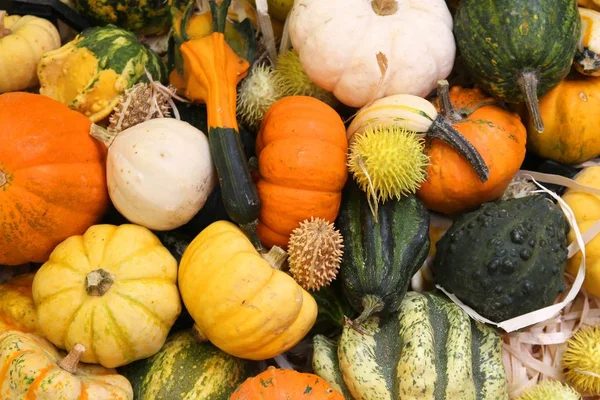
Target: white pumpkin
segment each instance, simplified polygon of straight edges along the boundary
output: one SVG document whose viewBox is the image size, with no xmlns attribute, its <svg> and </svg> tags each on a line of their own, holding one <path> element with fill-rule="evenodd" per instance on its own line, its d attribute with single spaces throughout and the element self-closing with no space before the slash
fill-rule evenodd
<svg viewBox="0 0 600 400">
<path fill-rule="evenodd" d="M 171 118 L 156 118 L 144 122 L 122 131 L 115 137 L 96 125 L 92 125 L 92 135 L 108 145 L 107 167 L 107 182 L 110 198 L 116 209 L 129 221 L 153 230 L 164 231 L 175 229 L 187 223 L 200 211 L 216 184 L 216 172 L 213 165 L 208 141 L 205 134 L 186 122 Z"/>
<path fill-rule="evenodd" d="M 409 94 L 424 97 L 435 88 L 438 80 L 446 78 L 451 72 L 454 62 L 456 47 L 452 31 L 453 27 L 452 17 L 444 0 L 296 0 L 288 20 L 289 34 L 293 47 L 298 52 L 302 66 L 315 84 L 332 93 L 342 102 L 349 106 L 360 107 L 375 99 L 396 94 Z M 380 82 L 382 74 L 378 53 L 383 54 L 387 60 L 387 69 L 384 80 Z"/>
</svg>

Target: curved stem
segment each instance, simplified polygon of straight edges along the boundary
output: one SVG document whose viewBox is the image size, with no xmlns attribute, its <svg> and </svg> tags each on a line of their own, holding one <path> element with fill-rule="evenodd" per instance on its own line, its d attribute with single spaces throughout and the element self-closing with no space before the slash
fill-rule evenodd
<svg viewBox="0 0 600 400">
<path fill-rule="evenodd" d="M 89 273 L 86 277 L 86 291 L 88 295 L 100 297 L 107 293 L 113 285 L 115 278 L 115 276 L 106 271 L 102 269 L 98 269 Z"/>
<path fill-rule="evenodd" d="M 226 20 L 229 6 L 230 6 L 231 0 L 210 0 L 210 6 L 213 23 L 213 31 L 216 32 L 224 33 L 226 24 Z"/>
<path fill-rule="evenodd" d="M 247 224 L 243 224 L 239 225 L 241 230 L 243 231 L 259 253 L 265 252 L 265 250 L 258 236 L 257 231 L 257 227 L 258 221 L 256 220 Z"/>
<path fill-rule="evenodd" d="M 387 16 L 392 15 L 396 13 L 398 9 L 398 5 L 397 0 L 372 0 L 371 3 L 372 8 L 375 13 L 380 16 Z"/>
<path fill-rule="evenodd" d="M 13 33 L 12 32 L 12 31 L 6 28 L 5 27 L 4 22 L 5 16 L 6 18 L 7 12 L 5 11 L 0 11 L 0 39 Z"/>
<path fill-rule="evenodd" d="M 518 77 L 517 82 L 524 97 L 530 115 L 533 121 L 534 126 L 537 132 L 544 132 L 544 126 L 539 107 L 539 101 L 537 95 L 537 89 L 538 79 L 535 71 L 525 71 Z"/>
<path fill-rule="evenodd" d="M 353 328 L 357 329 L 370 317 L 374 314 L 382 311 L 384 307 L 384 303 L 379 296 L 372 295 L 365 295 L 362 300 L 363 311 L 352 323 Z"/>
<path fill-rule="evenodd" d="M 449 84 L 447 80 L 438 80 L 437 93 L 440 108 L 440 112 L 442 116 L 453 123 L 461 121 L 463 118 L 458 111 L 455 110 L 451 102 L 449 91 Z"/>
<path fill-rule="evenodd" d="M 283 265 L 285 262 L 288 256 L 287 252 L 281 248 L 277 246 L 273 246 L 266 254 L 262 254 L 262 256 L 269 264 L 273 268 L 277 270 L 281 270 Z"/>
<path fill-rule="evenodd" d="M 82 344 L 77 343 L 69 353 L 61 360 L 56 364 L 61 368 L 66 371 L 72 374 L 75 374 L 77 370 L 78 364 L 82 355 L 85 353 L 86 349 Z"/>
<path fill-rule="evenodd" d="M 112 143 L 116 138 L 117 134 L 109 131 L 103 127 L 96 124 L 92 124 L 90 128 L 90 132 L 89 133 L 92 137 L 101 142 L 108 148 L 109 148 Z"/>
</svg>

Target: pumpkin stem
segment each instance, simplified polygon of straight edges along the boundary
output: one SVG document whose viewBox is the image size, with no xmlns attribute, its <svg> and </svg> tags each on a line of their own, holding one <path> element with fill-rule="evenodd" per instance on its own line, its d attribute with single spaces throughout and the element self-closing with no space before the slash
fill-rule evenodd
<svg viewBox="0 0 600 400">
<path fill-rule="evenodd" d="M 355 320 L 351 322 L 351 325 L 355 330 L 361 326 L 370 316 L 383 310 L 384 304 L 380 297 L 373 295 L 367 295 L 362 298 L 362 302 L 363 310 L 361 314 Z"/>
<path fill-rule="evenodd" d="M 7 12 L 5 11 L 0 11 L 0 39 L 13 33 L 12 32 L 12 31 L 8 29 L 5 28 L 4 24 L 4 20 L 7 14 Z"/>
<path fill-rule="evenodd" d="M 97 140 L 102 142 L 108 149 L 116 137 L 118 133 L 111 132 L 105 128 L 96 124 L 92 124 L 90 128 L 89 134 Z"/>
<path fill-rule="evenodd" d="M 392 15 L 396 13 L 398 9 L 398 5 L 397 0 L 372 0 L 371 4 L 373 10 L 377 15 L 382 16 L 387 16 Z"/>
<path fill-rule="evenodd" d="M 108 292 L 115 280 L 115 276 L 112 274 L 102 269 L 98 269 L 89 273 L 86 277 L 86 291 L 88 295 L 93 296 L 102 296 Z"/>
<path fill-rule="evenodd" d="M 449 91 L 449 84 L 447 80 L 439 80 L 437 84 L 437 92 L 438 100 L 440 107 L 440 112 L 442 116 L 448 120 L 453 123 L 461 121 L 463 118 L 461 114 L 453 107 L 450 97 Z"/>
<path fill-rule="evenodd" d="M 523 71 L 517 80 L 517 82 L 524 97 L 530 115 L 533 121 L 534 126 L 537 132 L 544 132 L 544 126 L 539 107 L 539 103 L 537 95 L 537 86 L 538 80 L 535 70 Z"/>
<path fill-rule="evenodd" d="M 82 344 L 77 343 L 69 353 L 61 360 L 56 364 L 61 368 L 66 371 L 72 374 L 76 373 L 77 369 L 81 356 L 85 353 L 86 349 Z"/>
<path fill-rule="evenodd" d="M 8 179 L 7 175 L 4 171 L 0 170 L 0 189 L 6 184 L 8 183 Z"/>
<path fill-rule="evenodd" d="M 269 263 L 271 267 L 277 270 L 281 270 L 283 265 L 285 262 L 288 256 L 287 252 L 280 247 L 274 245 L 266 254 L 262 254 L 262 257 Z"/>
<path fill-rule="evenodd" d="M 213 0 L 209 2 L 212 16 L 213 24 L 213 31 L 216 32 L 224 33 L 226 24 L 226 20 L 229 6 L 230 6 L 231 0 Z"/>
</svg>

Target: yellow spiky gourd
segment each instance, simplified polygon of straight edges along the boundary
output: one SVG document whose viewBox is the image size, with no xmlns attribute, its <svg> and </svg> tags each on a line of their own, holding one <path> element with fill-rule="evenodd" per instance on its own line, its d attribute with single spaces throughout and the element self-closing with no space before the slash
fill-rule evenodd
<svg viewBox="0 0 600 400">
<path fill-rule="evenodd" d="M 398 126 L 381 127 L 377 126 L 376 128 L 368 127 L 361 134 L 357 135 L 351 145 L 348 160 L 348 167 L 361 189 L 366 192 L 368 196 L 374 200 L 383 202 L 387 200 L 415 193 L 420 186 L 426 179 L 426 170 L 429 160 L 427 155 L 423 152 L 425 141 L 414 133 Z"/>
<path fill-rule="evenodd" d="M 562 361 L 563 373 L 567 382 L 581 393 L 585 393 L 594 396 L 600 396 L 600 326 L 591 326 L 583 328 L 575 333 L 567 342 L 566 349 L 563 355 Z"/>
<path fill-rule="evenodd" d="M 264 116 L 271 105 L 281 98 L 274 83 L 273 67 L 263 64 L 257 64 L 243 81 L 238 92 L 237 103 L 237 113 L 242 123 L 248 128 L 254 130 L 258 129 Z"/>
<path fill-rule="evenodd" d="M 290 272 L 296 282 L 306 290 L 317 290 L 330 284 L 336 277 L 339 269 L 343 253 L 343 238 L 339 231 L 335 229 L 333 224 L 328 222 L 323 219 L 311 217 L 310 221 L 305 219 L 298 228 L 294 229 L 290 237 L 288 248 Z"/>
<path fill-rule="evenodd" d="M 581 396 L 579 393 L 569 386 L 565 385 L 558 381 L 545 380 L 540 383 L 520 396 L 515 400 L 580 400 Z"/>
</svg>

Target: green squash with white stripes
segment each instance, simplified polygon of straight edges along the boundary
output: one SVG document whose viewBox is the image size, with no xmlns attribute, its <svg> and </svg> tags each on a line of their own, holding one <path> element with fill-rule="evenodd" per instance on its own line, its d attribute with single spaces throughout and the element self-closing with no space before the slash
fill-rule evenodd
<svg viewBox="0 0 600 400">
<path fill-rule="evenodd" d="M 134 399 L 139 400 L 227 400 L 240 383 L 258 372 L 251 362 L 236 358 L 220 350 L 207 341 L 199 341 L 192 330 L 184 330 L 170 336 L 161 350 L 152 357 L 134 362 L 118 369 L 131 383 L 134 391 Z"/>
<path fill-rule="evenodd" d="M 316 373 L 345 395 L 348 400 L 508 400 L 508 388 L 502 358 L 502 338 L 494 329 L 473 320 L 459 307 L 446 298 L 436 293 L 407 292 L 397 314 L 385 319 L 373 315 L 358 327 L 347 324 L 337 343 L 319 335 L 314 337 L 313 368 Z"/>
</svg>

